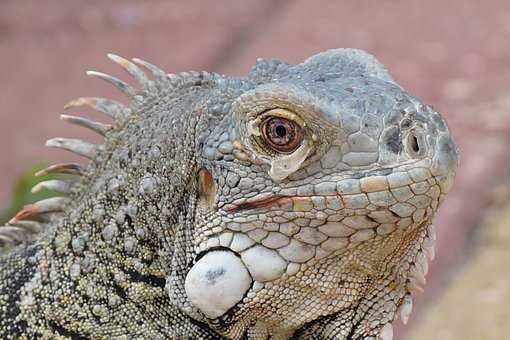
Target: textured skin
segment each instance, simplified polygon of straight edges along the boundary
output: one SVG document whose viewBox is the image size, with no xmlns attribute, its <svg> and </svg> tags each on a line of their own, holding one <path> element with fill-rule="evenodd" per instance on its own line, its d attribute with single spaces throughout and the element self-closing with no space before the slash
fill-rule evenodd
<svg viewBox="0 0 510 340">
<path fill-rule="evenodd" d="M 318 54 L 295 66 L 276 60 L 258 60 L 248 76 L 242 78 L 195 72 L 156 77 L 132 95 L 130 107 L 118 112 L 113 127 L 107 131 L 104 145 L 85 152 L 93 160 L 77 178 L 61 213 L 50 215 L 48 226 L 37 240 L 28 245 L 19 245 L 0 259 L 0 338 L 151 339 L 161 338 L 236 339 L 351 339 L 390 338 L 391 324 L 398 314 L 408 317 L 410 294 L 418 288 L 427 270 L 427 257 L 433 257 L 434 229 L 430 222 L 451 186 L 457 165 L 457 152 L 442 116 L 401 89 L 373 57 L 359 50 L 339 49 Z M 236 254 L 248 268 L 252 281 L 247 292 L 238 292 L 242 298 L 219 317 L 212 318 L 190 301 L 184 285 L 189 271 L 204 255 L 219 249 Z M 271 109 L 284 109 L 303 124 L 306 138 L 299 150 L 283 157 L 258 141 L 256 120 Z"/>
</svg>

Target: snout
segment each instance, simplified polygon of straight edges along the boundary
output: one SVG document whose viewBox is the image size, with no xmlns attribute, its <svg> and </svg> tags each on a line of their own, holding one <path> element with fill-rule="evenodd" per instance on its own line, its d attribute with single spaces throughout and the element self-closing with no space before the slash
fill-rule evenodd
<svg viewBox="0 0 510 340">
<path fill-rule="evenodd" d="M 441 188 L 442 193 L 448 192 L 452 185 L 456 172 L 458 166 L 459 156 L 458 148 L 457 147 L 448 133 L 443 133 L 438 137 L 436 145 L 431 169 L 431 173 L 435 176 Z"/>
</svg>

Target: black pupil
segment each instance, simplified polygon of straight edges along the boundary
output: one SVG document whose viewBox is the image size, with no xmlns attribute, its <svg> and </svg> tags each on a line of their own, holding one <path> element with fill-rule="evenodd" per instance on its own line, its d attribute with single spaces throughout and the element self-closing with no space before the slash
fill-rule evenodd
<svg viewBox="0 0 510 340">
<path fill-rule="evenodd" d="M 286 128 L 282 125 L 277 125 L 275 128 L 275 132 L 278 137 L 282 138 L 286 136 L 287 132 Z"/>
</svg>

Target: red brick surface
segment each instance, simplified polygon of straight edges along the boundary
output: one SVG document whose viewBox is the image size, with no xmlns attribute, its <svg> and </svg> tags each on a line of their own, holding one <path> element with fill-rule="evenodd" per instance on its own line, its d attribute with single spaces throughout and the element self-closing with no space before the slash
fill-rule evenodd
<svg viewBox="0 0 510 340">
<path fill-rule="evenodd" d="M 83 95 L 117 95 L 98 81 L 85 79 L 84 70 L 91 67 L 123 75 L 105 60 L 105 53 L 112 51 L 122 55 L 145 58 L 173 72 L 191 69 L 204 69 L 229 73 L 245 73 L 257 57 L 279 57 L 290 62 L 298 62 L 312 54 L 328 48 L 353 47 L 365 49 L 374 54 L 386 65 L 399 83 L 411 92 L 445 113 L 461 151 L 461 163 L 455 188 L 436 221 L 439 227 L 439 246 L 437 259 L 432 267 L 426 299 L 445 283 L 445 270 L 460 263 L 470 231 L 475 225 L 492 182 L 510 165 L 510 92 L 510 2 L 499 0 L 490 1 L 464 0 L 440 1 L 378 1 L 370 0 L 348 1 L 220 1 L 216 2 L 176 1 L 127 2 L 121 1 L 11 1 L 0 3 L 0 184 L 0 202 L 6 202 L 15 175 L 38 159 L 69 159 L 69 155 L 47 150 L 41 146 L 46 138 L 54 136 L 85 136 L 85 132 L 67 126 L 57 120 L 57 116 L 66 100 Z"/>
</svg>

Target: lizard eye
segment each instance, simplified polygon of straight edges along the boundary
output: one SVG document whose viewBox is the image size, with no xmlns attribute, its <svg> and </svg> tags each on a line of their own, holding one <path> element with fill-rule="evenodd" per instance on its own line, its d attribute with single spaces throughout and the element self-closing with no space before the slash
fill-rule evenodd
<svg viewBox="0 0 510 340">
<path fill-rule="evenodd" d="M 297 122 L 280 117 L 271 116 L 262 122 L 261 127 L 262 136 L 267 145 L 276 151 L 282 153 L 290 153 L 297 149 L 302 143 L 304 136 L 303 128 Z"/>
</svg>

